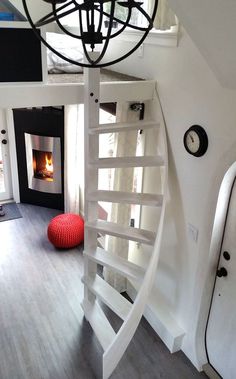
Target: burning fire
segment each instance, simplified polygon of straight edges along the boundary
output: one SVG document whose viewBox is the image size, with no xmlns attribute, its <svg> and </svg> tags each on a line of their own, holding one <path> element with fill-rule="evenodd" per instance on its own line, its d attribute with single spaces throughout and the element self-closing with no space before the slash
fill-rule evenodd
<svg viewBox="0 0 236 379">
<path fill-rule="evenodd" d="M 45 157 L 46 162 L 45 166 L 47 171 L 51 173 L 53 173 L 53 167 L 52 158 L 48 158 L 47 154 Z"/>
<path fill-rule="evenodd" d="M 33 163 L 34 177 L 38 179 L 49 181 L 53 181 L 54 170 L 53 165 L 53 161 L 52 154 L 53 153 L 44 151 L 36 150 L 33 149 Z"/>
</svg>

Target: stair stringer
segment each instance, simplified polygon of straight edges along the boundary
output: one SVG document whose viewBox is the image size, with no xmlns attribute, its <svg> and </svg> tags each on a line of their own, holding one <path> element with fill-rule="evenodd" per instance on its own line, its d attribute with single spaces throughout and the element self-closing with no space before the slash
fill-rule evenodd
<svg viewBox="0 0 236 379">
<path fill-rule="evenodd" d="M 163 185 L 163 202 L 157 232 L 152 254 L 145 274 L 143 282 L 138 292 L 137 296 L 129 313 L 127 318 L 122 325 L 113 341 L 103 354 L 103 379 L 108 379 L 119 362 L 134 335 L 145 309 L 155 276 L 160 254 L 161 245 L 166 203 L 168 183 L 168 158 L 167 141 L 165 129 L 164 120 L 162 119 L 160 132 L 161 131 L 163 139 L 164 174 Z M 158 98 L 156 96 L 155 101 L 159 110 L 159 115 L 162 114 Z"/>
<path fill-rule="evenodd" d="M 99 154 L 97 132 L 99 121 L 98 113 L 99 95 L 99 71 L 96 67 L 91 69 L 85 69 L 85 167 L 85 252 L 88 252 L 84 256 L 84 299 L 82 305 L 84 312 L 86 318 L 89 322 L 104 350 L 103 359 L 103 379 L 109 378 L 111 374 L 121 359 L 138 326 L 148 300 L 148 297 L 152 287 L 160 254 L 161 242 L 164 220 L 167 191 L 168 162 L 166 136 L 163 117 L 161 127 L 159 128 L 158 118 L 162 117 L 161 109 L 157 94 L 153 91 L 152 97 L 145 101 L 152 102 L 152 110 L 154 121 L 153 127 L 158 127 L 158 137 L 162 141 L 157 143 L 155 158 L 149 156 L 142 158 L 139 157 L 118 158 L 112 161 L 112 167 L 160 167 L 160 171 L 163 199 L 162 204 L 155 204 L 161 207 L 159 222 L 156 234 L 148 230 L 140 229 L 141 234 L 136 230 L 131 233 L 129 229 L 117 225 L 118 230 L 109 222 L 104 225 L 97 218 L 97 207 L 99 199 L 95 200 L 89 197 L 91 193 L 95 193 L 97 189 L 98 169 L 111 166 L 111 161 L 98 160 Z M 100 295 L 101 285 L 96 285 L 97 262 L 88 256 L 97 250 L 97 233 L 102 229 L 104 233 L 140 242 L 153 246 L 153 248 L 144 278 L 131 310 L 127 310 L 123 324 L 116 335 L 100 305 L 96 298 L 100 296 L 100 300 L 105 302 L 110 308 L 114 310 L 119 302 L 112 303 L 113 297 L 108 301 L 106 294 L 111 292 L 111 288 L 102 286 L 106 293 Z M 162 153 L 161 157 L 158 154 L 160 149 Z M 137 131 L 140 126 L 137 122 Z"/>
</svg>

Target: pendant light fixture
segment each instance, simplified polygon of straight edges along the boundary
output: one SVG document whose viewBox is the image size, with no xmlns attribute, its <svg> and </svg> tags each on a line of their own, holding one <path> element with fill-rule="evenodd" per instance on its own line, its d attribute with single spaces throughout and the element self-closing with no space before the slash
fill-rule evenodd
<svg viewBox="0 0 236 379">
<path fill-rule="evenodd" d="M 117 63 L 131 55 L 143 42 L 152 28 L 158 4 L 158 0 L 153 1 L 153 8 L 150 16 L 143 8 L 143 3 L 135 0 L 53 0 L 36 0 L 39 2 L 45 2 L 45 15 L 38 20 L 33 20 L 30 13 L 30 8 L 27 3 L 27 0 L 22 0 L 27 19 L 41 41 L 52 51 L 61 58 L 72 64 L 84 67 L 105 67 Z M 56 23 L 61 32 L 81 42 L 87 63 L 78 62 L 64 55 L 46 41 L 37 30 L 38 28 L 52 23 Z M 128 28 L 132 31 L 138 31 L 137 35 L 138 41 L 129 50 L 118 53 L 118 57 L 112 58 L 108 61 L 104 59 L 111 42 L 117 37 L 121 35 Z M 74 32 L 63 24 L 63 18 L 75 12 L 78 16 L 78 26 Z M 132 20 L 138 17 L 143 19 L 142 26 L 136 25 Z M 91 58 L 90 51 L 99 51 L 94 60 Z M 52 9 L 48 13 L 48 4 L 51 4 Z M 104 20 L 108 26 L 104 27 Z M 113 27 L 116 23 L 116 28 Z"/>
</svg>

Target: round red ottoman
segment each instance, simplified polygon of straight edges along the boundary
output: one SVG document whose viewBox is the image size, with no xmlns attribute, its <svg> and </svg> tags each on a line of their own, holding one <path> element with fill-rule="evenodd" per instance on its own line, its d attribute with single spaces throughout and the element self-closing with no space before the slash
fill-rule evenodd
<svg viewBox="0 0 236 379">
<path fill-rule="evenodd" d="M 57 248 L 71 248 L 76 246 L 81 243 L 84 239 L 84 221 L 80 215 L 70 213 L 66 213 L 57 216 L 52 219 L 49 223 L 47 233 L 49 241 Z"/>
</svg>

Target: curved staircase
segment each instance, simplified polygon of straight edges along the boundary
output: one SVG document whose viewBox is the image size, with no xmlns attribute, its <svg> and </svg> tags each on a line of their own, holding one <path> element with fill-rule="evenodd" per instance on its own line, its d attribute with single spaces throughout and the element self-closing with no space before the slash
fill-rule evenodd
<svg viewBox="0 0 236 379">
<path fill-rule="evenodd" d="M 84 259 L 85 265 L 83 281 L 84 285 L 84 299 L 82 305 L 86 319 L 91 325 L 104 351 L 103 356 L 103 379 L 109 378 L 124 353 L 136 330 L 143 314 L 154 279 L 159 258 L 166 199 L 168 161 L 167 156 L 167 149 L 164 122 L 156 117 L 154 112 L 154 119 L 134 122 L 99 125 L 98 120 L 99 109 L 97 99 L 99 99 L 99 76 L 96 68 L 88 72 L 85 94 L 85 238 Z M 160 143 L 157 147 L 157 152 L 155 156 L 104 158 L 99 158 L 98 148 L 99 134 L 104 133 L 117 132 L 121 133 L 127 130 L 145 130 L 149 128 L 159 128 L 158 134 Z M 98 170 L 104 168 L 118 168 L 120 167 L 160 167 L 160 174 L 162 193 L 153 194 L 149 193 L 132 193 L 113 191 L 98 190 Z M 152 231 L 118 224 L 97 219 L 99 201 L 144 205 L 150 207 L 157 207 L 161 210 L 156 234 Z M 97 247 L 97 234 L 109 235 L 152 246 L 152 252 L 146 269 L 142 267 L 101 248 Z M 108 268 L 121 275 L 137 285 L 139 289 L 133 304 L 130 302 L 105 281 L 102 277 L 97 274 L 97 264 Z M 124 321 L 116 334 L 98 301 L 104 303 Z M 152 109 L 159 110 L 158 114 L 161 115 L 160 105 L 155 95 L 150 100 Z"/>
</svg>

